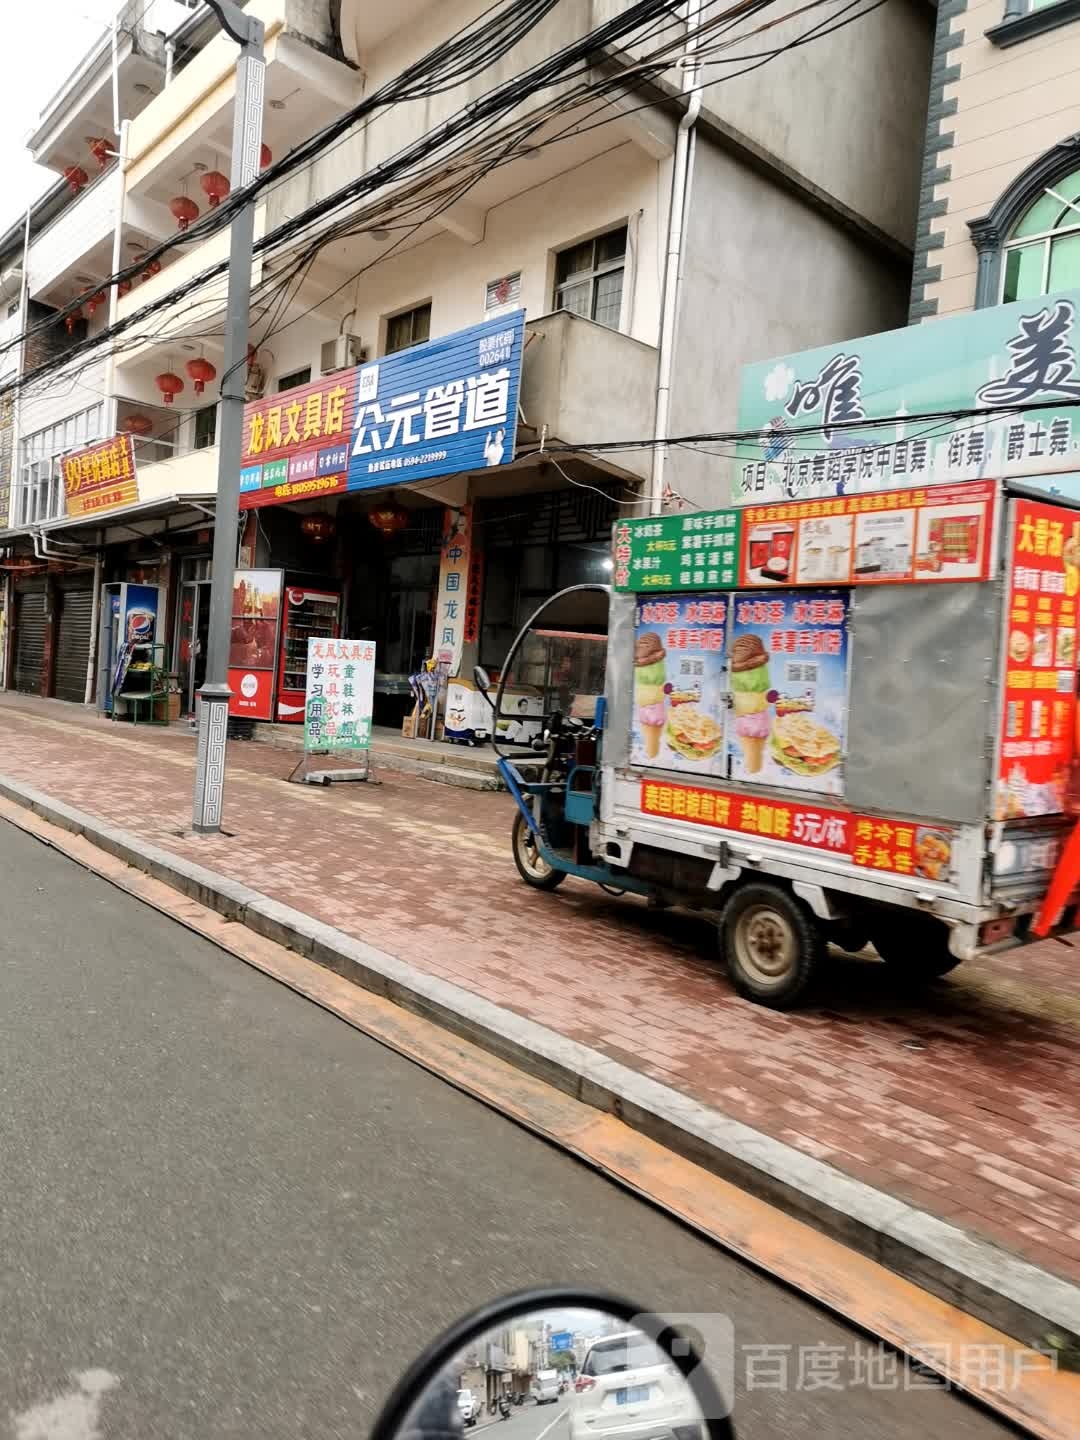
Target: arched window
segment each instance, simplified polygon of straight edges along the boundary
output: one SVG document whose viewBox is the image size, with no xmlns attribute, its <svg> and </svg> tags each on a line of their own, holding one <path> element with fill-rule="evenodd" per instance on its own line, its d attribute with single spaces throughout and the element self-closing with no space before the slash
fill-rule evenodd
<svg viewBox="0 0 1080 1440">
<path fill-rule="evenodd" d="M 1002 301 L 1006 303 L 1080 286 L 1080 172 L 1080 167 L 1055 183 L 1047 185 L 1040 196 L 1025 211 L 1011 229 L 1004 248 Z"/>
</svg>

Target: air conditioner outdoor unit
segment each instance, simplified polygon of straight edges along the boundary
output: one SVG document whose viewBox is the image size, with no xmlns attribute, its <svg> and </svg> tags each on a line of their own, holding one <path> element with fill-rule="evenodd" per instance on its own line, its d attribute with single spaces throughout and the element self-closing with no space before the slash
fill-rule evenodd
<svg viewBox="0 0 1080 1440">
<path fill-rule="evenodd" d="M 332 339 L 324 342 L 321 347 L 321 374 L 325 375 L 355 366 L 366 359 L 366 353 L 362 347 L 361 337 L 353 334 L 339 334 Z"/>
</svg>

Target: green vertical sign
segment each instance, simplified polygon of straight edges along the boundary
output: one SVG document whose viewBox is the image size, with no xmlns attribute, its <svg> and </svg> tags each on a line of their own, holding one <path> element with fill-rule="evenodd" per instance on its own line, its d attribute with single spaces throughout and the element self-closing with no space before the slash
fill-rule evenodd
<svg viewBox="0 0 1080 1440">
<path fill-rule="evenodd" d="M 739 586 L 741 511 L 732 509 L 616 521 L 614 529 L 613 579 L 615 591 L 634 593 L 658 591 L 712 590 Z"/>
</svg>

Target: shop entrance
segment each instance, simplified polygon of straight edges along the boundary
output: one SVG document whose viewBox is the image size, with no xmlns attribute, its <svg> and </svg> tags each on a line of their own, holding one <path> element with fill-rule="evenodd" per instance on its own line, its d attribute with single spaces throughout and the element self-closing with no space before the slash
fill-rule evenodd
<svg viewBox="0 0 1080 1440">
<path fill-rule="evenodd" d="M 210 610 L 211 581 L 207 580 L 181 582 L 178 608 L 176 653 L 182 703 L 185 713 L 195 713 L 195 696 L 205 679 Z"/>
</svg>

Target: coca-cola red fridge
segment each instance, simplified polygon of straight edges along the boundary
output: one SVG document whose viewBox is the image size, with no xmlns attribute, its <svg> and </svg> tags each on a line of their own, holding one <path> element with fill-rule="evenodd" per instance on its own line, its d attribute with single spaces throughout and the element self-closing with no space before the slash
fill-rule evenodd
<svg viewBox="0 0 1080 1440">
<path fill-rule="evenodd" d="M 339 589 L 311 588 L 302 584 L 290 583 L 287 578 L 285 587 L 276 701 L 274 717 L 278 722 L 299 723 L 304 719 L 306 691 L 308 639 L 339 639 L 341 598 Z"/>
</svg>

